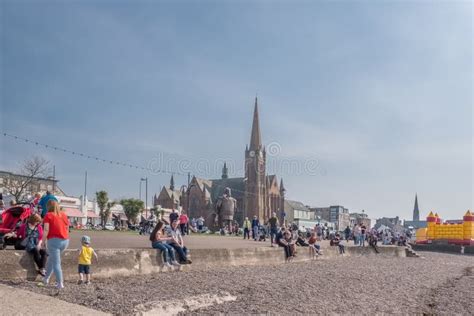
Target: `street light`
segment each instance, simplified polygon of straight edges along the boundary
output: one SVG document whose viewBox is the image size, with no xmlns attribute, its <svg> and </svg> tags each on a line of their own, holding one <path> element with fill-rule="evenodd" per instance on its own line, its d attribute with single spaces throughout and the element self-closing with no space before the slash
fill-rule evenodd
<svg viewBox="0 0 474 316">
<path fill-rule="evenodd" d="M 146 188 L 145 189 L 145 218 L 148 218 L 147 209 L 148 192 L 148 178 L 146 177 L 140 179 L 140 200 L 141 198 L 141 182 L 144 181 L 145 181 Z"/>
</svg>

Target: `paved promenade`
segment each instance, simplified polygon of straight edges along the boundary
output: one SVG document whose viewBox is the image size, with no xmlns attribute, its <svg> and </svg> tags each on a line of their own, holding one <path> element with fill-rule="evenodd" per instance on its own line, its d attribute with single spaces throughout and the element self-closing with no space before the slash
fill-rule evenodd
<svg viewBox="0 0 474 316">
<path fill-rule="evenodd" d="M 79 305 L 60 300 L 53 296 L 39 294 L 21 289 L 0 284 L 1 310 L 0 315 L 67 315 L 76 316 L 92 316 L 109 315 L 105 313 Z"/>
<path fill-rule="evenodd" d="M 70 235 L 71 239 L 69 248 L 80 248 L 80 240 L 83 235 L 87 235 L 91 237 L 92 241 L 92 246 L 97 249 L 130 248 L 134 249 L 139 248 L 151 248 L 149 236 L 141 236 L 134 232 L 102 231 L 86 230 L 88 231 L 79 231 L 73 230 Z M 269 247 L 271 242 L 268 238 L 266 242 L 260 242 L 252 240 L 243 240 L 243 237 L 236 237 L 213 235 L 195 234 L 184 237 L 185 245 L 190 249 L 223 249 L 221 248 L 230 249 L 246 248 L 265 247 Z"/>
</svg>

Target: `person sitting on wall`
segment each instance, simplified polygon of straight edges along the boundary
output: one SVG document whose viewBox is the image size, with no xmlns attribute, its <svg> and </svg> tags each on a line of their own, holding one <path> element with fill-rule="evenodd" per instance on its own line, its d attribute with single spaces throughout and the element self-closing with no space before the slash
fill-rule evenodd
<svg viewBox="0 0 474 316">
<path fill-rule="evenodd" d="M 296 244 L 297 246 L 308 247 L 309 245 L 304 238 L 304 237 L 303 233 L 299 233 L 297 238 L 296 240 Z"/>
<path fill-rule="evenodd" d="M 287 230 L 284 227 L 276 234 L 275 239 L 277 245 L 284 248 L 285 258 L 286 262 L 288 262 L 292 260 L 293 259 L 292 242 L 291 236 L 291 232 Z"/>
<path fill-rule="evenodd" d="M 334 246 L 338 246 L 340 255 L 345 253 L 345 248 L 343 244 L 339 233 L 336 233 L 334 239 L 333 238 L 332 243 Z"/>
<path fill-rule="evenodd" d="M 175 250 L 178 255 L 180 264 L 190 264 L 193 262 L 187 258 L 188 253 L 188 249 L 184 246 L 184 242 L 179 228 L 178 225 L 178 220 L 175 220 L 171 222 L 170 233 L 172 239 L 167 243 Z"/>
<path fill-rule="evenodd" d="M 310 256 L 314 259 L 316 255 L 321 255 L 320 246 L 317 242 L 318 242 L 317 234 L 314 232 L 312 232 L 308 241 Z"/>
<path fill-rule="evenodd" d="M 172 246 L 167 243 L 172 241 L 172 237 L 166 236 L 164 229 L 165 226 L 163 221 L 159 221 L 152 232 L 150 236 L 150 240 L 153 248 L 161 251 L 163 256 L 163 266 L 169 268 L 173 266 L 179 266 L 179 263 L 176 261 L 174 251 Z"/>
<path fill-rule="evenodd" d="M 377 245 L 378 238 L 377 233 L 374 228 L 370 233 L 369 231 L 368 240 L 369 246 L 373 248 L 374 249 L 376 253 L 380 253 L 379 252 Z"/>
<path fill-rule="evenodd" d="M 14 237 L 16 237 L 17 241 L 15 245 L 15 249 L 20 250 L 25 250 L 32 255 L 35 262 L 38 268 L 37 273 L 44 277 L 45 275 L 45 268 L 47 255 L 45 249 L 42 249 L 43 228 L 40 224 L 42 220 L 40 214 L 32 214 L 28 219 L 27 223 L 25 223 L 20 226 L 18 231 L 13 233 Z"/>
</svg>

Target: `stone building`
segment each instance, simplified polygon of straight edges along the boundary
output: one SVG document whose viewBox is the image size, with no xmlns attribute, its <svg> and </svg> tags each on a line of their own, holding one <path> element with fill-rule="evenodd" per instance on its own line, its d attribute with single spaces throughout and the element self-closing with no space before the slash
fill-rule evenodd
<svg viewBox="0 0 474 316">
<path fill-rule="evenodd" d="M 312 228 L 319 222 L 314 219 L 314 213 L 303 203 L 298 201 L 288 200 L 286 199 L 284 202 L 284 210 L 286 214 L 285 220 L 287 225 L 291 224 L 295 224 L 301 228 Z"/>
<path fill-rule="evenodd" d="M 153 205 L 156 206 L 160 205 L 162 208 L 169 209 L 178 209 L 183 203 L 182 199 L 183 195 L 181 190 L 175 190 L 174 177 L 172 174 L 169 187 L 163 186 L 157 197 L 156 193 L 153 198 Z"/>
<path fill-rule="evenodd" d="M 66 195 L 58 185 L 58 180 L 51 177 L 46 178 L 38 177 L 34 177 L 24 189 L 23 194 L 25 199 L 29 199 L 36 193 L 44 194 L 47 191 L 49 191 L 56 195 Z M 0 170 L 0 193 L 2 193 L 5 201 L 8 201 L 13 198 L 9 195 L 8 188 L 10 187 L 15 188 L 22 185 L 28 177 L 10 172 Z"/>
<path fill-rule="evenodd" d="M 357 224 L 362 225 L 363 225 L 368 228 L 372 227 L 371 226 L 371 220 L 366 213 L 362 212 L 363 213 L 350 213 L 350 227 L 352 227 Z"/>
<path fill-rule="evenodd" d="M 388 228 L 392 229 L 395 227 L 401 226 L 401 221 L 398 216 L 394 217 L 395 218 L 384 217 L 377 219 L 374 228 L 378 229 L 379 227 L 384 226 L 388 227 Z"/>
<path fill-rule="evenodd" d="M 345 229 L 346 227 L 350 225 L 350 217 L 348 209 L 342 206 L 338 205 L 335 205 L 327 207 L 314 207 L 309 209 L 314 212 L 315 220 L 321 219 L 334 224 L 336 230 L 341 231 Z"/>
<path fill-rule="evenodd" d="M 282 220 L 283 215 L 285 190 L 282 179 L 278 182 L 277 176 L 266 174 L 266 150 L 262 142 L 259 123 L 258 101 L 256 97 L 255 101 L 250 142 L 245 149 L 245 172 L 244 177 L 229 178 L 227 164 L 223 164 L 221 179 L 204 179 L 193 176 L 186 187 L 181 190 L 176 190 L 169 188 L 163 188 L 155 202 L 156 205 L 163 205 L 171 200 L 171 194 L 174 198 L 173 205 L 180 205 L 190 218 L 204 217 L 208 226 L 211 224 L 215 210 L 215 203 L 226 187 L 231 188 L 231 195 L 237 200 L 237 210 L 234 218 L 241 224 L 245 216 L 251 218 L 255 215 L 262 220 L 267 220 L 275 211 Z"/>
</svg>

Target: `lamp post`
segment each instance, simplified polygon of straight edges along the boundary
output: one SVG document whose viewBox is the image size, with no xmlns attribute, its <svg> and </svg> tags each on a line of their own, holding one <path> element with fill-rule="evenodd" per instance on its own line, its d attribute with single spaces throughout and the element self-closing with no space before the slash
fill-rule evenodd
<svg viewBox="0 0 474 316">
<path fill-rule="evenodd" d="M 145 218 L 148 218 L 147 209 L 148 192 L 148 178 L 146 177 L 140 179 L 140 192 L 141 192 L 141 182 L 144 181 L 145 181 L 145 213 Z M 141 193 L 140 193 L 140 197 L 141 197 Z"/>
</svg>

